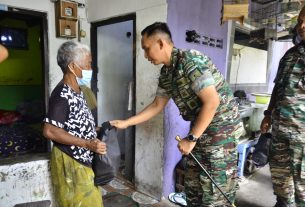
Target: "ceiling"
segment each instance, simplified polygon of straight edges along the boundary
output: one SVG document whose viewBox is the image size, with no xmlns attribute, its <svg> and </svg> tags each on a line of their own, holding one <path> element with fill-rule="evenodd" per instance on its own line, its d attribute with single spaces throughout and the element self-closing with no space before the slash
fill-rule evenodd
<svg viewBox="0 0 305 207">
<path fill-rule="evenodd" d="M 264 28 L 275 29 L 279 33 L 283 31 L 288 30 L 296 24 L 297 20 L 297 16 L 300 10 L 304 4 L 305 0 L 252 0 L 249 6 L 249 14 L 245 21 L 245 27 L 250 27 L 247 29 L 251 30 L 255 29 Z"/>
<path fill-rule="evenodd" d="M 292 36 L 292 31 L 297 22 L 297 17 L 299 12 L 304 5 L 305 4 L 305 0 L 249 0 L 249 13 L 243 24 L 236 23 L 235 42 L 240 41 L 240 45 L 243 42 L 247 42 L 247 44 L 255 44 L 254 48 L 255 47 L 263 47 L 259 49 L 267 49 L 266 43 L 267 44 L 269 38 L 276 40 L 291 40 Z"/>
</svg>

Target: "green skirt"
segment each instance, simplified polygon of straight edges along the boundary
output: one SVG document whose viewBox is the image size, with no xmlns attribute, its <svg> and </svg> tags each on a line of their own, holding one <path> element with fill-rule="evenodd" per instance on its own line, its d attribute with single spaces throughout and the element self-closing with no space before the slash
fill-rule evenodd
<svg viewBox="0 0 305 207">
<path fill-rule="evenodd" d="M 103 207 L 102 198 L 101 192 L 98 187 L 94 185 L 94 173 L 92 169 L 81 164 L 60 150 L 54 145 L 52 150 L 51 165 L 51 174 L 53 187 L 54 197 L 55 202 L 57 207 Z"/>
</svg>

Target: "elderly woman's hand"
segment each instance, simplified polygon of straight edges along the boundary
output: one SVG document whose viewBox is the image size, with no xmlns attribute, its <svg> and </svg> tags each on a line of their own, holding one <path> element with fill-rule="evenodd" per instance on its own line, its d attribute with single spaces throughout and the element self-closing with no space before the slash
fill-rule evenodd
<svg viewBox="0 0 305 207">
<path fill-rule="evenodd" d="M 261 133 L 267 133 L 271 127 L 272 122 L 271 117 L 272 116 L 265 116 L 262 121 L 261 123 L 260 130 L 261 128 Z"/>
<path fill-rule="evenodd" d="M 96 153 L 101 154 L 106 154 L 107 152 L 107 150 L 106 143 L 103 142 L 98 139 L 91 139 L 93 140 L 88 140 L 87 143 L 87 148 Z"/>
</svg>

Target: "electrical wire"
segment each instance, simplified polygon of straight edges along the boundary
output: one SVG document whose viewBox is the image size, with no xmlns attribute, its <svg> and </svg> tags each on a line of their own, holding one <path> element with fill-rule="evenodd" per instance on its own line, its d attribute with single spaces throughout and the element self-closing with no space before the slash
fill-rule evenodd
<svg viewBox="0 0 305 207">
<path fill-rule="evenodd" d="M 241 56 L 240 49 L 239 51 L 239 55 L 238 53 L 239 58 L 238 65 L 236 73 L 235 83 L 234 88 L 234 93 L 236 91 L 236 87 L 238 78 L 238 75 L 240 67 Z"/>
<path fill-rule="evenodd" d="M 84 0 L 85 2 L 85 13 L 87 22 L 89 22 L 88 19 L 88 0 Z"/>
</svg>

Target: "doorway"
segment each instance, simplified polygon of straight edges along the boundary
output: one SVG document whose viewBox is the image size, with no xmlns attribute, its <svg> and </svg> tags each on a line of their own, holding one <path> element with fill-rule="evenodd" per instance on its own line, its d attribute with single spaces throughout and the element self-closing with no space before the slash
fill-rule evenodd
<svg viewBox="0 0 305 207">
<path fill-rule="evenodd" d="M 1 44 L 5 46 L 9 51 L 9 55 L 8 59 L 1 63 L 0 74 L 0 143 L 0 158 L 13 157 L 25 154 L 47 152 L 49 147 L 49 143 L 42 135 L 42 120 L 45 116 L 48 93 L 48 79 L 49 69 L 48 52 L 47 13 L 40 12 L 12 7 L 7 7 L 7 10 L 0 10 L 0 22 Z"/>
<path fill-rule="evenodd" d="M 97 96 L 98 106 L 96 116 L 99 126 L 106 121 L 116 119 L 125 119 L 135 114 L 135 44 L 136 40 L 135 23 L 135 15 L 129 15 L 127 16 L 114 18 L 96 23 L 92 23 L 91 38 L 91 42 L 93 58 L 93 67 L 96 68 L 92 84 L 92 87 Z M 120 169 L 117 173 L 132 182 L 134 181 L 134 167 L 135 145 L 135 131 L 134 127 L 130 127 L 124 130 L 118 130 L 118 139 L 121 157 Z"/>
</svg>

